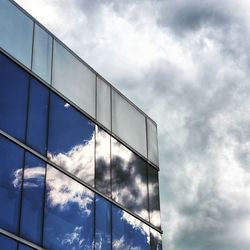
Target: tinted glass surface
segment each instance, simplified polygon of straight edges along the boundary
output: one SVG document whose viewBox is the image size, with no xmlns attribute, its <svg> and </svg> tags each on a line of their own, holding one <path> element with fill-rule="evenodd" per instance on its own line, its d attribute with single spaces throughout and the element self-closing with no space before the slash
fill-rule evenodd
<svg viewBox="0 0 250 250">
<path fill-rule="evenodd" d="M 112 90 L 112 131 L 127 143 L 144 156 L 147 157 L 146 138 L 146 123 L 144 115 L 142 114 L 126 100 L 119 94 L 116 91 Z"/>
<path fill-rule="evenodd" d="M 95 145 L 94 136 L 94 125 L 83 115 L 61 99 L 56 94 L 51 94 L 50 103 L 50 111 L 48 147 L 48 155 L 49 159 L 91 185 L 94 185 L 94 143 Z"/>
<path fill-rule="evenodd" d="M 162 237 L 160 233 L 155 230 L 151 228 L 150 231 L 150 237 L 151 249 L 154 250 L 162 250 Z"/>
<path fill-rule="evenodd" d="M 2 136 L 0 136 L 0 172 L 0 199 L 1 203 L 0 208 L 0 227 L 11 232 L 16 233 L 18 228 L 18 224 L 19 210 L 21 194 L 21 184 L 23 169 L 23 163 L 24 151 L 19 147 Z"/>
<path fill-rule="evenodd" d="M 71 100 L 81 108 L 93 117 L 95 117 L 95 95 L 96 77 L 94 73 L 69 52 L 69 51 L 56 41 L 54 40 L 53 70 L 53 78 L 52 85 L 63 94 Z"/>
<path fill-rule="evenodd" d="M 97 120 L 106 127 L 106 128 L 111 129 L 111 88 L 108 84 L 98 77 L 97 78 Z"/>
<path fill-rule="evenodd" d="M 26 142 L 29 146 L 37 151 L 43 155 L 47 154 L 46 153 L 47 141 L 47 128 L 48 110 L 49 92 L 47 88 L 32 77 L 30 88 L 30 95 L 28 113 L 28 118 L 27 137 Z"/>
<path fill-rule="evenodd" d="M 0 129 L 10 134 L 23 142 L 25 140 L 26 122 L 27 108 L 28 94 L 29 78 L 28 74 L 9 59 L 0 52 Z"/>
<path fill-rule="evenodd" d="M 32 44 L 33 26 L 33 22 L 9 1 L 0 0 L 0 5 L 0 47 L 1 47 L 17 59 L 26 66 L 30 69 L 31 63 Z"/>
<path fill-rule="evenodd" d="M 148 159 L 156 165 L 159 165 L 158 158 L 158 149 L 157 132 L 157 128 L 155 124 L 148 118 L 147 119 L 147 129 L 148 147 Z"/>
<path fill-rule="evenodd" d="M 19 246 L 18 250 L 34 250 L 34 248 L 29 247 L 23 244 L 19 244 Z"/>
<path fill-rule="evenodd" d="M 113 205 L 112 208 L 112 248 L 113 250 L 130 249 L 145 250 L 150 249 L 149 240 L 149 227 L 144 224 L 143 223 L 127 213 L 117 207 Z"/>
<path fill-rule="evenodd" d="M 20 235 L 24 238 L 30 241 L 41 245 L 42 228 L 43 212 L 44 183 L 45 169 L 45 163 L 41 160 L 26 151 L 25 156 L 25 161 L 24 176 L 23 185 L 21 218 Z"/>
<path fill-rule="evenodd" d="M 45 248 L 56 250 L 61 249 L 69 250 L 88 249 L 92 249 L 93 245 L 94 231 L 94 194 L 83 186 L 53 168 L 48 166 L 47 168 L 46 183 L 46 201 L 44 233 L 44 244 Z"/>
<path fill-rule="evenodd" d="M 106 200 L 100 196 L 96 195 L 95 204 L 95 232 L 95 249 L 98 250 L 107 250 L 111 249 L 111 203 Z"/>
<path fill-rule="evenodd" d="M 0 245 L 1 249 L 6 250 L 17 250 L 17 242 L 1 234 L 0 235 Z"/>
<path fill-rule="evenodd" d="M 51 82 L 51 78 L 52 48 L 52 37 L 45 31 L 39 26 L 36 23 L 35 25 L 34 38 L 34 42 L 32 66 L 32 70 L 43 79 L 49 83 Z"/>
<path fill-rule="evenodd" d="M 111 139 L 112 165 L 112 198 L 116 201 L 140 216 L 147 220 L 149 219 L 148 214 L 148 201 L 147 178 L 147 166 L 145 162 L 139 157 L 116 140 L 113 138 Z"/>
<path fill-rule="evenodd" d="M 111 176 L 110 163 L 110 142 L 111 138 L 110 135 L 103 130 L 97 126 L 96 127 L 96 164 L 95 181 L 96 189 L 110 197 L 111 195 L 111 181 L 110 174 Z"/>
<path fill-rule="evenodd" d="M 158 227 L 160 227 L 160 209 L 159 192 L 159 188 L 158 171 L 149 166 L 148 169 L 149 175 L 148 179 L 149 183 L 148 188 L 149 186 L 149 202 L 150 218 L 150 222 L 154 225 Z"/>
</svg>

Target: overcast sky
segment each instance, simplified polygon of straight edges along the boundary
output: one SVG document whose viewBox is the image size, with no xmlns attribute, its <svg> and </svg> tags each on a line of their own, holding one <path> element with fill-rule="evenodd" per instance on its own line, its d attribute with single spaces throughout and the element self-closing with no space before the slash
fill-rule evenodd
<svg viewBox="0 0 250 250">
<path fill-rule="evenodd" d="M 164 236 L 164 248 L 170 250 L 250 250 L 250 72 L 250 1 L 246 0 L 151 0 L 109 0 L 15 0 L 54 33 L 89 64 L 153 118 L 158 124 L 160 156 L 161 207 Z"/>
</svg>

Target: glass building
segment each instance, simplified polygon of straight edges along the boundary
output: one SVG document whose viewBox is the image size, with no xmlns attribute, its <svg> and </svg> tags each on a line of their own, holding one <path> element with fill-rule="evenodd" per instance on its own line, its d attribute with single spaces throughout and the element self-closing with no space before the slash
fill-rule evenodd
<svg viewBox="0 0 250 250">
<path fill-rule="evenodd" d="M 139 109 L 38 22 L 14 2 L 7 0 L 0 0 L 0 184 L 0 249 L 7 250 L 49 249 L 53 250 L 102 249 L 122 249 L 162 249 L 161 240 L 160 209 L 158 175 L 159 168 L 158 163 L 157 128 L 155 122 Z"/>
</svg>

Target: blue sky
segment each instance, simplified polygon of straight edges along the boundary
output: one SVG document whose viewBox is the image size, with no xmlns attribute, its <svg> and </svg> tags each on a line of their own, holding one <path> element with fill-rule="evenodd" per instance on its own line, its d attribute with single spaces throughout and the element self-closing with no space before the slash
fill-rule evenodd
<svg viewBox="0 0 250 250">
<path fill-rule="evenodd" d="M 131 0 L 124 1 L 112 0 L 81 1 L 73 0 L 18 0 L 16 1 L 46 26 L 96 70 L 146 112 L 158 123 L 161 176 L 161 206 L 165 248 L 171 250 L 250 250 L 250 115 L 250 102 L 249 97 L 250 91 L 249 76 L 250 58 L 249 54 L 250 26 L 250 2 L 243 0 L 203 0 L 167 0 L 163 1 Z"/>
</svg>

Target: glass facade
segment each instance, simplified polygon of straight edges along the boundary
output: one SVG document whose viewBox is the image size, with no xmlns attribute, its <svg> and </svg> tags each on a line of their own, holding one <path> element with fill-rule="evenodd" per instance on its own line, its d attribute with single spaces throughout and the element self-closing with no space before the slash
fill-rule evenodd
<svg viewBox="0 0 250 250">
<path fill-rule="evenodd" d="M 143 114 L 69 50 L 46 31 L 43 27 L 8 0 L 0 0 L 0 25 L 0 31 L 3 35 L 0 39 L 1 50 L 0 55 L 0 222 L 0 249 L 73 249 L 161 249 L 160 203 L 159 198 L 157 133 L 155 123 Z M 13 43 L 13 39 L 20 41 L 20 43 Z M 18 33 L 14 31 L 19 27 Z"/>
</svg>

